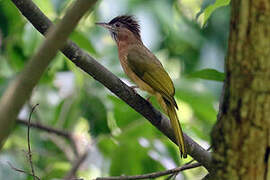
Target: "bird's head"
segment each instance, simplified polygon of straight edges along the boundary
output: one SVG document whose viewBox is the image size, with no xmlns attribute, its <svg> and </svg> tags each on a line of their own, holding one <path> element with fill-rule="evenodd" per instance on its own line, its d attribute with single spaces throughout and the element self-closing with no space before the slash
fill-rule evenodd
<svg viewBox="0 0 270 180">
<path fill-rule="evenodd" d="M 116 42 L 121 41 L 127 40 L 131 39 L 135 37 L 136 39 L 141 40 L 140 33 L 140 27 L 138 23 L 135 19 L 134 16 L 125 15 L 119 16 L 118 16 L 113 19 L 108 23 L 95 23 L 109 30 L 111 34 L 111 35 Z"/>
</svg>

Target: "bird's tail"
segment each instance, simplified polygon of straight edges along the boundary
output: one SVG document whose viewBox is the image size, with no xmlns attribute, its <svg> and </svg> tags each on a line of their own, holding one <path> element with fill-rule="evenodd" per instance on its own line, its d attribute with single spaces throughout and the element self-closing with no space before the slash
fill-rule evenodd
<svg viewBox="0 0 270 180">
<path fill-rule="evenodd" d="M 170 119 L 171 124 L 172 128 L 173 128 L 177 143 L 179 147 L 179 149 L 181 153 L 181 157 L 185 158 L 187 157 L 187 153 L 185 144 L 182 129 L 180 123 L 178 119 L 178 117 L 176 113 L 175 107 L 174 107 L 173 103 L 170 102 L 165 100 L 165 101 L 167 108 L 167 112 Z"/>
</svg>

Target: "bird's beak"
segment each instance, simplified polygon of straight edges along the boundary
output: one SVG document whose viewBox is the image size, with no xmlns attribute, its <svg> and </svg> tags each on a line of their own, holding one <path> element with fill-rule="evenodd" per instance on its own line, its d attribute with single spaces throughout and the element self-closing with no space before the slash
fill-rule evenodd
<svg viewBox="0 0 270 180">
<path fill-rule="evenodd" d="M 99 22 L 95 23 L 95 24 L 103 27 L 111 31 L 115 31 L 115 30 L 110 24 L 101 22 Z"/>
</svg>

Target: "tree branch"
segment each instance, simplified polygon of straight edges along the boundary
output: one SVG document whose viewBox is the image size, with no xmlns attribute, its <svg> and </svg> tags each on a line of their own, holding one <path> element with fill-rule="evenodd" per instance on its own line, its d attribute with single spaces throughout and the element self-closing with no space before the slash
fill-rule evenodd
<svg viewBox="0 0 270 180">
<path fill-rule="evenodd" d="M 37 123 L 30 123 L 25 120 L 17 119 L 16 118 L 16 123 L 24 125 L 30 127 L 39 129 L 43 131 L 45 131 L 49 133 L 52 133 L 56 135 L 61 136 L 65 138 L 73 143 L 74 143 L 74 147 L 76 150 L 74 139 L 73 141 L 72 134 L 66 131 L 53 128 L 49 126 L 47 126 Z M 69 171 L 65 179 L 70 179 L 73 177 L 80 166 L 84 161 L 86 158 L 88 154 L 87 149 L 86 152 L 79 156 L 71 170 Z M 32 174 L 34 174 L 33 172 Z"/>
<path fill-rule="evenodd" d="M 76 142 L 74 140 L 72 133 L 71 133 L 67 131 L 58 129 L 48 126 L 38 123 L 30 123 L 29 126 L 33 128 L 39 129 L 43 131 L 45 131 L 49 133 L 52 133 L 56 135 L 61 136 L 67 139 L 70 143 L 74 152 L 75 156 L 78 157 L 78 151 L 76 146 Z M 16 123 L 23 125 L 28 126 L 28 122 L 25 120 L 20 119 L 16 119 Z"/>
<path fill-rule="evenodd" d="M 11 82 L 2 97 L 0 101 L 0 150 L 9 134 L 17 116 L 20 110 L 28 98 L 29 98 L 34 87 L 38 82 L 42 75 L 53 58 L 56 54 L 58 50 L 64 46 L 67 38 L 76 26 L 83 14 L 97 1 L 93 0 L 77 0 L 73 5 L 67 12 L 63 18 L 55 28 L 51 28 L 46 38 L 41 46 L 38 50 L 29 61 L 26 66 L 21 73 L 17 76 L 15 80 Z M 25 2 L 22 0 L 18 0 L 17 3 L 22 4 Z"/>
<path fill-rule="evenodd" d="M 168 119 L 155 109 L 151 104 L 136 93 L 134 91 L 108 70 L 100 64 L 92 57 L 79 48 L 76 44 L 71 41 L 68 41 L 64 48 L 61 50 L 65 56 L 71 60 L 75 65 L 79 67 L 110 90 L 113 93 L 146 118 L 151 123 L 170 139 L 174 142 L 176 142 L 173 132 Z M 17 7 L 21 12 L 32 24 L 40 33 L 45 34 L 52 23 L 40 10 L 31 0 L 11 0 Z M 192 157 L 196 160 L 202 164 L 208 171 L 212 171 L 211 160 L 211 154 L 204 149 L 189 137 L 185 133 L 184 136 L 187 147 L 187 151 Z"/>
<path fill-rule="evenodd" d="M 69 132 L 62 130 L 57 129 L 44 125 L 43 125 L 39 123 L 30 123 L 29 126 L 35 128 L 40 129 L 49 133 L 51 133 L 55 134 L 59 136 L 61 136 L 69 140 L 72 136 Z M 27 126 L 28 124 L 28 122 L 24 120 L 20 119 L 16 119 L 16 123 L 21 124 Z"/>
<path fill-rule="evenodd" d="M 199 163 L 194 163 L 192 164 L 187 164 L 183 166 L 168 170 L 164 171 L 156 172 L 147 174 L 131 176 L 126 176 L 108 177 L 101 177 L 94 179 L 97 180 L 129 180 L 146 179 L 150 179 L 159 177 L 164 176 L 170 174 L 178 173 L 185 170 L 195 168 L 201 166 L 201 164 Z"/>
<path fill-rule="evenodd" d="M 86 159 L 88 155 L 88 149 L 86 149 L 84 153 L 78 158 L 71 169 L 67 174 L 64 179 L 65 180 L 69 180 L 73 178 L 75 178 L 76 173 L 81 165 Z"/>
<path fill-rule="evenodd" d="M 15 171 L 29 175 L 39 180 L 42 180 L 37 176 L 35 176 L 35 175 L 21 169 L 19 169 L 15 167 L 9 162 L 7 162 L 11 169 Z"/>
</svg>

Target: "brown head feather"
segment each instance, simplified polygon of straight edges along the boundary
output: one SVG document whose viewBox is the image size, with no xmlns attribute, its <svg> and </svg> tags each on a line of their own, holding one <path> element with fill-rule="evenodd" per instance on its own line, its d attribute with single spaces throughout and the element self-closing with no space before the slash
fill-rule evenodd
<svg viewBox="0 0 270 180">
<path fill-rule="evenodd" d="M 134 16 L 126 15 L 121 15 L 123 16 L 118 16 L 113 19 L 108 23 L 111 25 L 117 23 L 115 22 L 120 22 L 122 24 L 128 29 L 135 35 L 139 38 L 140 38 L 140 26 L 136 20 L 135 20 Z"/>
</svg>

